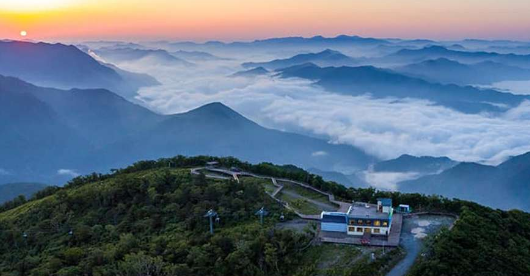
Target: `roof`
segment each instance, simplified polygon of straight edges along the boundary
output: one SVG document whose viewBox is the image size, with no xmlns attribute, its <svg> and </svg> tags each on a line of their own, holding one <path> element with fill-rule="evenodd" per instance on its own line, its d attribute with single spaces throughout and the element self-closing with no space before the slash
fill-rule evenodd
<svg viewBox="0 0 530 276">
<path fill-rule="evenodd" d="M 368 218 L 377 219 L 388 219 L 390 215 L 391 214 L 379 212 L 377 210 L 377 206 L 372 204 L 354 204 L 350 210 L 349 209 L 348 216 L 350 218 L 360 218 L 364 219 Z M 367 209 L 366 206 L 370 206 Z"/>
<path fill-rule="evenodd" d="M 323 211 L 321 214 L 321 216 L 325 215 L 336 216 L 347 216 L 347 214 L 342 212 L 331 212 Z"/>
<path fill-rule="evenodd" d="M 379 200 L 383 206 L 392 206 L 392 199 L 390 198 L 379 198 L 377 199 L 379 203 Z"/>
</svg>

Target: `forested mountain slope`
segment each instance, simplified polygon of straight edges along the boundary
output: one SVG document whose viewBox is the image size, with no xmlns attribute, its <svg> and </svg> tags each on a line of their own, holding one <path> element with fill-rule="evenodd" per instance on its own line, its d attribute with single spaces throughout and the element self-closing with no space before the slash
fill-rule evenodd
<svg viewBox="0 0 530 276">
<path fill-rule="evenodd" d="M 394 204 L 409 203 L 415 210 L 444 212 L 460 216 L 451 230 L 446 230 L 431 239 L 424 253 L 412 270 L 411 275 L 526 275 L 530 267 L 530 213 L 495 210 L 470 202 L 423 195 L 349 188 L 330 182 L 293 166 L 277 166 L 267 163 L 253 165 L 231 158 L 198 157 L 190 158 L 179 156 L 174 158 L 140 162 L 109 175 L 91 175 L 74 179 L 64 188 L 50 188 L 38 193 L 30 202 L 4 205 L 0 208 L 0 275 L 251 275 L 317 275 L 317 268 L 301 261 L 313 236 L 308 232 L 295 232 L 274 228 L 280 214 L 285 211 L 288 218 L 292 216 L 266 195 L 259 183 L 248 182 L 244 185 L 233 181 L 219 180 L 208 180 L 201 176 L 192 177 L 189 168 L 203 165 L 208 161 L 215 160 L 225 167 L 237 166 L 245 171 L 302 181 L 345 200 L 373 202 L 379 197 L 391 197 Z M 343 270 L 346 275 L 381 275 L 381 263 L 375 261 Z M 220 221 L 214 225 L 215 235 L 208 234 L 208 222 L 204 215 L 211 207 L 219 213 Z M 254 212 L 263 206 L 270 211 L 263 227 L 259 224 Z"/>
</svg>

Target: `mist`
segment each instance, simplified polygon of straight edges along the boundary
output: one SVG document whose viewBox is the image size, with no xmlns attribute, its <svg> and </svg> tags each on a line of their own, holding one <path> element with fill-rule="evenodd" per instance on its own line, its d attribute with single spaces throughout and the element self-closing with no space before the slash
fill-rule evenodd
<svg viewBox="0 0 530 276">
<path fill-rule="evenodd" d="M 419 156 L 446 156 L 458 161 L 469 161 L 490 164 L 498 164 L 511 156 L 530 151 L 530 129 L 527 127 L 530 119 L 530 103 L 526 102 L 501 114 L 465 114 L 424 100 L 412 99 L 373 99 L 369 95 L 353 96 L 335 94 L 315 85 L 311 81 L 299 79 L 281 79 L 272 74 L 250 78 L 230 76 L 245 69 L 240 65 L 250 56 L 263 60 L 270 57 L 270 53 L 262 54 L 249 52 L 245 58 L 231 55 L 230 60 L 199 62 L 192 67 L 180 66 L 163 66 L 141 62 L 122 63 L 117 65 L 129 71 L 147 73 L 155 77 L 162 85 L 140 89 L 135 99 L 144 106 L 163 114 L 170 114 L 184 112 L 208 103 L 218 101 L 224 103 L 255 122 L 267 127 L 324 138 L 333 143 L 353 145 L 381 159 L 395 158 L 402 154 L 409 154 Z"/>
</svg>

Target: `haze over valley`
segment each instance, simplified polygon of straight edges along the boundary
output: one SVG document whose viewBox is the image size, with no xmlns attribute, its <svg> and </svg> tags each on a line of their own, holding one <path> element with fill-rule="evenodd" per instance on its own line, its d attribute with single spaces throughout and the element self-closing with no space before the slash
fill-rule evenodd
<svg viewBox="0 0 530 276">
<path fill-rule="evenodd" d="M 494 166 L 530 151 L 530 130 L 527 126 L 530 119 L 530 97 L 523 93 L 494 87 L 499 83 L 530 81 L 530 57 L 517 50 L 528 45 L 524 42 L 482 41 L 446 41 L 379 39 L 343 35 L 335 37 L 293 37 L 229 43 L 215 42 L 202 43 L 159 41 L 116 42 L 94 41 L 80 42 L 75 45 L 8 41 L 0 42 L 0 53 L 4 111 L 11 109 L 20 114 L 16 120 L 10 119 L 13 113 L 4 113 L 2 123 L 10 131 L 3 143 L 7 159 L 0 165 L 2 182 L 34 181 L 51 183 L 94 171 L 104 172 L 138 160 L 172 156 L 177 154 L 234 156 L 252 162 L 267 161 L 282 164 L 293 164 L 341 179 L 342 184 L 357 187 L 374 187 L 386 190 L 402 190 L 404 182 L 443 172 L 447 167 L 426 171 L 417 166 L 409 166 L 407 170 L 377 170 L 379 161 L 395 159 L 399 163 L 407 163 L 400 156 L 430 156 Z M 500 207 L 501 198 L 470 194 L 463 197 Z M 420 183 L 422 193 L 434 192 L 459 197 Z M 506 208 L 527 206 L 525 202 L 501 205 Z M 485 52 L 492 47 L 503 47 L 502 53 Z M 500 181 L 494 185 L 500 189 L 507 184 Z M 508 193 L 508 197 L 518 197 L 517 193 Z M 21 142 L 20 137 L 35 139 Z M 35 157 L 28 153 L 38 151 Z"/>
</svg>

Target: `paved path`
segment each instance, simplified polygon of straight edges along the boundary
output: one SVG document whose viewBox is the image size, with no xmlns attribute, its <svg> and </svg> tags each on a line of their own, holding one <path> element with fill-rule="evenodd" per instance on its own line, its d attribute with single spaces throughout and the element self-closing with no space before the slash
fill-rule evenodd
<svg viewBox="0 0 530 276">
<path fill-rule="evenodd" d="M 423 237 L 416 236 L 418 232 L 411 231 L 414 229 L 417 230 L 421 228 L 423 234 L 430 235 L 438 232 L 443 226 L 450 227 L 454 225 L 455 215 L 451 214 L 446 215 L 442 213 L 435 213 L 433 216 L 426 212 L 425 215 L 405 215 L 403 221 L 402 234 L 400 238 L 400 245 L 408 254 L 388 272 L 387 276 L 401 276 L 406 275 L 409 270 L 414 264 L 417 257 L 421 252 L 423 243 Z M 429 223 L 423 224 L 419 224 L 420 221 Z"/>
<path fill-rule="evenodd" d="M 209 174 L 211 175 L 206 175 L 207 178 L 217 179 L 226 180 L 233 179 L 233 177 L 226 176 L 214 175 L 213 175 Z M 200 170 L 204 170 L 206 168 L 202 168 L 202 167 L 200 168 L 195 168 L 191 169 L 191 174 L 195 175 L 199 175 L 201 173 Z"/>
<path fill-rule="evenodd" d="M 330 212 L 338 210 L 337 209 L 337 207 L 320 201 L 305 197 L 295 192 L 287 190 L 283 190 L 282 193 L 297 199 L 302 199 L 307 201 L 319 207 L 323 210 L 326 211 Z"/>
<path fill-rule="evenodd" d="M 274 198 L 276 198 L 277 194 L 285 187 L 283 186 L 278 184 L 275 178 L 271 178 L 271 180 L 274 186 L 277 187 L 276 190 L 270 195 Z"/>
<path fill-rule="evenodd" d="M 324 210 L 326 210 L 346 212 L 351 204 L 349 203 L 337 201 L 333 195 L 322 191 L 304 183 L 287 179 L 282 179 L 266 176 L 259 175 L 247 172 L 235 172 L 227 169 L 206 167 L 192 168 L 191 173 L 195 175 L 200 174 L 200 170 L 204 170 L 219 174 L 227 175 L 223 176 L 206 174 L 205 177 L 216 179 L 233 179 L 239 182 L 239 176 L 246 176 L 264 179 L 270 179 L 277 189 L 269 195 L 273 199 L 298 215 L 300 218 L 308 220 L 320 220 L 320 215 L 310 215 L 302 214 L 293 208 L 286 202 L 285 202 L 276 197 L 283 190 L 284 186 L 277 182 L 284 182 L 294 184 L 321 194 L 327 196 L 330 202 L 337 205 L 338 207 L 333 207 L 330 205 L 307 198 L 297 194 L 301 198 L 303 198 L 320 207 L 325 206 Z"/>
</svg>

